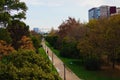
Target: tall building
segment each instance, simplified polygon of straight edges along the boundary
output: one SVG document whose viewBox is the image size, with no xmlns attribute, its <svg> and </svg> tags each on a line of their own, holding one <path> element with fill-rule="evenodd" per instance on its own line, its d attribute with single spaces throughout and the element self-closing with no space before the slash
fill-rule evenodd
<svg viewBox="0 0 120 80">
<path fill-rule="evenodd" d="M 100 9 L 98 8 L 93 8 L 89 10 L 89 19 L 98 19 L 100 16 Z"/>
<path fill-rule="evenodd" d="M 89 20 L 93 19 L 106 18 L 107 18 L 114 14 L 119 13 L 120 13 L 120 8 L 116 8 L 116 6 L 109 6 L 103 5 L 105 6 L 95 7 L 93 8 L 88 11 L 89 15 Z"/>
<path fill-rule="evenodd" d="M 39 33 L 39 28 L 33 28 L 33 32 L 34 31 L 37 33 Z"/>
<path fill-rule="evenodd" d="M 116 10 L 116 13 L 119 14 L 120 14 L 120 8 L 119 6 Z"/>
<path fill-rule="evenodd" d="M 109 11 L 109 6 L 100 6 L 100 18 L 106 18 L 110 16 Z"/>
<path fill-rule="evenodd" d="M 117 13 L 117 9 L 116 6 L 111 6 L 109 10 L 110 11 L 110 15 Z"/>
</svg>

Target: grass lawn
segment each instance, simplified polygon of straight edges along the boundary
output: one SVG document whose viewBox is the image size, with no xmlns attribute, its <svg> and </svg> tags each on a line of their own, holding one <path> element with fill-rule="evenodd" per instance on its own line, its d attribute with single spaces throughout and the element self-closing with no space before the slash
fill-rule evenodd
<svg viewBox="0 0 120 80">
<path fill-rule="evenodd" d="M 52 70 L 53 70 L 54 73 L 58 74 L 56 69 L 55 68 L 52 64 L 52 63 L 49 59 L 46 53 L 42 47 L 40 48 L 39 49 L 40 56 L 41 54 L 43 58 L 44 57 L 46 60 L 50 61 L 50 64 L 52 65 L 50 65 Z"/>
<path fill-rule="evenodd" d="M 51 50 L 64 62 L 67 66 L 68 67 L 81 79 L 86 80 L 120 80 L 120 71 L 116 70 L 106 70 L 102 71 L 104 70 L 96 71 L 89 71 L 85 69 L 83 65 L 80 65 L 80 60 L 76 59 L 72 59 L 61 57 L 59 51 L 53 48 L 52 49 L 52 45 L 51 47 L 50 45 L 47 41 L 46 44 L 49 48 L 50 47 Z"/>
<path fill-rule="evenodd" d="M 41 55 L 45 58 L 48 59 L 48 55 L 47 57 L 46 53 L 42 47 L 38 49 L 40 50 L 39 51 L 40 55 Z"/>
</svg>

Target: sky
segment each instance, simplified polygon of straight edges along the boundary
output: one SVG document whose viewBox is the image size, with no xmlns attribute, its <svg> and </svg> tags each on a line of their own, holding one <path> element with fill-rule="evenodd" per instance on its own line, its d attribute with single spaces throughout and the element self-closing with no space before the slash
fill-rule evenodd
<svg viewBox="0 0 120 80">
<path fill-rule="evenodd" d="M 120 0 L 22 0 L 20 1 L 25 2 L 28 8 L 28 10 L 26 14 L 26 21 L 25 19 L 26 24 L 30 26 L 30 30 L 31 30 L 36 27 L 41 29 L 42 30 L 50 30 L 52 28 L 57 29 L 60 24 L 63 24 L 61 23 L 69 18 L 67 17 L 71 17 L 77 19 L 75 20 L 80 20 L 82 22 L 88 22 L 88 10 L 92 8 L 93 7 L 98 7 L 102 5 L 116 6 L 119 7 L 120 5 Z"/>
</svg>

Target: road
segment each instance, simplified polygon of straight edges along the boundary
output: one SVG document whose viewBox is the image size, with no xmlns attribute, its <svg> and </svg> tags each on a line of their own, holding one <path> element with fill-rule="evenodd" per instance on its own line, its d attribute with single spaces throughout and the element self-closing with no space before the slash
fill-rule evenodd
<svg viewBox="0 0 120 80">
<path fill-rule="evenodd" d="M 62 79 L 63 80 L 82 80 L 78 78 L 69 68 L 65 66 L 63 62 L 52 52 L 50 48 L 46 46 L 44 41 L 43 40 L 42 45 L 43 47 L 49 57 L 49 59 L 50 59 L 57 70 L 59 74 L 59 75 Z"/>
</svg>

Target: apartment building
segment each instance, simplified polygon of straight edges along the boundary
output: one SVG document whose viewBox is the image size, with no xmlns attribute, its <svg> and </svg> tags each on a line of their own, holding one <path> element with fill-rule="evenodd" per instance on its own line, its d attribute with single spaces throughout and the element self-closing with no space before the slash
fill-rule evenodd
<svg viewBox="0 0 120 80">
<path fill-rule="evenodd" d="M 114 14 L 119 13 L 120 13 L 120 8 L 116 8 L 116 6 L 111 6 L 103 5 L 103 6 L 91 8 L 88 12 L 89 18 L 89 20 L 93 19 L 106 18 L 107 18 Z"/>
</svg>

